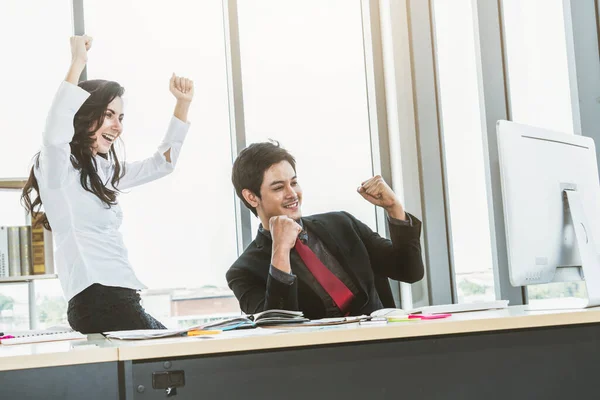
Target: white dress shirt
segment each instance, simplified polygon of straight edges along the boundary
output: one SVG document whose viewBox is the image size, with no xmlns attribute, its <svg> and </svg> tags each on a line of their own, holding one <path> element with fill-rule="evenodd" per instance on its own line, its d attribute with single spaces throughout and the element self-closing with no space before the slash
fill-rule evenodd
<svg viewBox="0 0 600 400">
<path fill-rule="evenodd" d="M 74 135 L 73 120 L 75 114 L 90 94 L 76 85 L 63 81 L 56 94 L 46 121 L 38 168 L 33 169 L 37 179 L 44 210 L 52 228 L 57 272 L 67 301 L 94 283 L 139 290 L 145 287 L 137 278 L 128 259 L 128 253 L 119 230 L 122 220 L 122 211 L 118 204 L 109 208 L 94 194 L 85 190 L 80 183 L 80 172 L 71 165 L 70 143 Z M 125 172 L 117 187 L 121 191 L 167 176 L 174 170 L 189 124 L 173 117 L 163 141 L 154 155 L 146 160 L 130 163 L 121 163 Z M 99 176 L 106 185 L 110 185 L 114 164 L 100 156 L 95 156 Z M 167 162 L 163 154 L 170 148 L 171 163 Z"/>
</svg>

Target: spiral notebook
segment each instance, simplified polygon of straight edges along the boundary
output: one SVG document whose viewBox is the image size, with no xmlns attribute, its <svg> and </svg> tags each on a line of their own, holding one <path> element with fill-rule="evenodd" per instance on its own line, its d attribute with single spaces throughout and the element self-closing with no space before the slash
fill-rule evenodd
<svg viewBox="0 0 600 400">
<path fill-rule="evenodd" d="M 87 340 L 87 336 L 68 327 L 53 327 L 48 329 L 40 330 L 14 331 L 13 332 L 7 331 L 0 338 L 0 345 L 10 345 L 56 341 L 71 340 Z"/>
</svg>

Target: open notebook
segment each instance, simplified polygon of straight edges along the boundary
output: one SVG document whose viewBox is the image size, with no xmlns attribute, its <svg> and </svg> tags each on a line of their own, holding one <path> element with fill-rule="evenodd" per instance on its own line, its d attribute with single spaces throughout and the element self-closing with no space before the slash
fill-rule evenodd
<svg viewBox="0 0 600 400">
<path fill-rule="evenodd" d="M 260 326 L 273 325 L 292 324 L 305 322 L 309 320 L 303 316 L 302 311 L 279 310 L 275 309 L 261 312 L 256 314 L 242 315 L 236 317 L 216 320 L 182 329 L 166 329 L 117 331 L 104 332 L 105 336 L 110 339 L 133 340 L 160 338 L 186 335 L 189 331 L 214 330 L 219 330 L 224 331 L 236 329 L 255 328 Z"/>
<path fill-rule="evenodd" d="M 12 331 L 6 331 L 0 340 L 0 345 L 8 345 L 34 343 L 67 340 L 87 340 L 87 336 L 68 327 L 58 326 L 42 330 Z"/>
</svg>

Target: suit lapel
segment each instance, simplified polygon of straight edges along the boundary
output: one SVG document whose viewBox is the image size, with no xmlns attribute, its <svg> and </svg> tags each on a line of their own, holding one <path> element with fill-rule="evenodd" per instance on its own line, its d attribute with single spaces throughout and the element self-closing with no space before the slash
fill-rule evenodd
<svg viewBox="0 0 600 400">
<path fill-rule="evenodd" d="M 266 251 L 271 252 L 272 244 L 272 240 L 264 234 L 259 231 L 258 230 L 255 239 L 255 243 L 257 247 L 257 248 L 263 250 L 266 246 Z"/>
</svg>

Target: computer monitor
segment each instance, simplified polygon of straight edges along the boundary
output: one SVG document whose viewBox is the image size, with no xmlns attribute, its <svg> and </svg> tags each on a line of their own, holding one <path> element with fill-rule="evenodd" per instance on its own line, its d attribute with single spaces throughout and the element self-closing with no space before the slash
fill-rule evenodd
<svg viewBox="0 0 600 400">
<path fill-rule="evenodd" d="M 588 137 L 567 134 L 507 121 L 497 121 L 497 131 L 500 172 L 510 280 L 513 286 L 585 280 L 588 298 L 583 307 L 600 305 L 600 266 L 596 244 L 600 244 L 600 187 L 594 141 Z"/>
</svg>

